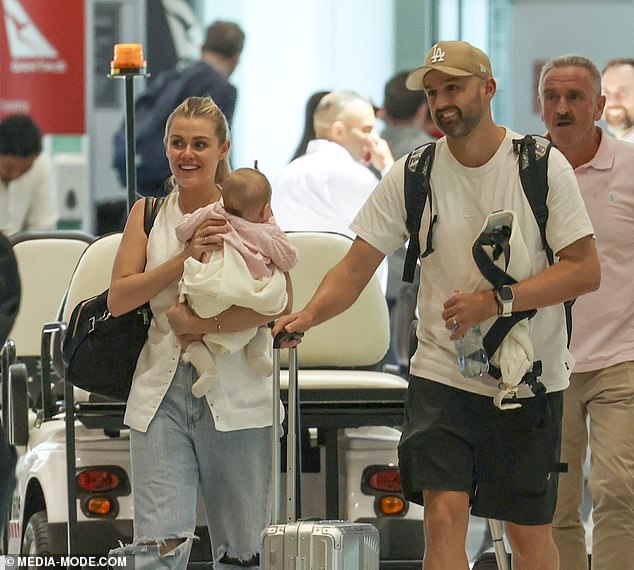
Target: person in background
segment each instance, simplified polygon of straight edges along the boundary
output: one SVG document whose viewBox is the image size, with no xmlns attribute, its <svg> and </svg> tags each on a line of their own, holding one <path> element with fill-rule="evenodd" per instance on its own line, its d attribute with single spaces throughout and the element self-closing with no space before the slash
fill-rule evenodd
<svg viewBox="0 0 634 570">
<path fill-rule="evenodd" d="M 21 286 L 20 277 L 15 256 L 10 242 L 6 236 L 0 232 L 0 351 L 8 337 L 17 316 L 20 304 L 21 292 Z"/>
<path fill-rule="evenodd" d="M 384 121 L 386 125 L 381 135 L 387 142 L 395 160 L 407 154 L 416 147 L 436 139 L 429 136 L 425 130 L 425 119 L 429 112 L 429 108 L 424 91 L 414 91 L 407 89 L 405 84 L 409 71 L 399 71 L 385 84 L 383 106 L 378 113 L 378 117 Z"/>
<path fill-rule="evenodd" d="M 430 180 L 434 212 L 439 217 L 433 235 L 434 252 L 422 259 L 419 295 L 418 347 L 411 361 L 409 386 L 405 402 L 405 421 L 399 446 L 399 463 L 404 494 L 410 500 L 424 504 L 424 570 L 469 570 L 465 546 L 470 514 L 505 521 L 506 533 L 512 548 L 514 570 L 558 570 L 558 555 L 550 530 L 555 507 L 561 421 L 562 390 L 568 385 L 566 330 L 563 301 L 599 287 L 600 272 L 591 226 L 571 166 L 555 148 L 548 157 L 549 188 L 547 233 L 550 245 L 560 261 L 549 266 L 532 210 L 528 205 L 519 179 L 518 158 L 511 142 L 520 135 L 494 123 L 490 106 L 497 89 L 487 54 L 465 42 L 441 41 L 432 47 L 421 66 L 408 75 L 408 89 L 425 89 L 434 120 L 447 136 L 438 141 Z M 346 257 L 327 273 L 314 296 L 301 311 L 279 318 L 272 333 L 305 331 L 347 309 L 358 297 L 382 259 L 404 245 L 407 235 L 404 190 L 404 157 L 383 178 L 350 227 L 358 235 Z M 525 383 L 517 395 L 522 407 L 501 411 L 492 404 L 499 383 L 490 376 L 464 378 L 459 370 L 454 342 L 480 322 L 484 333 L 500 315 L 538 308 L 531 322 L 530 338 L 536 359 L 542 362 L 541 381 L 548 391 L 537 398 Z M 530 252 L 530 277 L 511 285 L 512 296 L 504 304 L 480 273 L 472 257 L 472 246 L 489 214 L 497 210 L 513 210 Z M 428 228 L 429 199 L 421 228 Z"/>
<path fill-rule="evenodd" d="M 284 168 L 273 182 L 272 209 L 278 224 L 285 231 L 319 231 L 340 233 L 354 238 L 354 234 L 349 228 L 350 223 L 378 182 L 377 178 L 367 166 L 371 166 L 384 176 L 394 163 L 388 143 L 379 137 L 375 130 L 375 115 L 373 106 L 369 101 L 353 91 L 338 90 L 330 93 L 321 99 L 314 112 L 314 125 L 316 138 L 308 143 L 306 154 L 294 160 Z M 385 291 L 388 270 L 385 265 L 381 271 L 380 278 Z"/>
<path fill-rule="evenodd" d="M 0 123 L 0 231 L 9 236 L 18 232 L 28 230 L 54 230 L 58 220 L 58 212 L 52 185 L 51 165 L 49 157 L 42 152 L 42 137 L 40 129 L 30 116 L 18 114 L 5 117 Z"/>
<path fill-rule="evenodd" d="M 602 90 L 606 100 L 603 117 L 605 120 L 608 131 L 615 137 L 628 142 L 634 142 L 634 59 L 614 59 L 607 63 L 603 70 L 601 80 Z"/>
<path fill-rule="evenodd" d="M 162 142 L 166 119 L 174 108 L 189 96 L 210 96 L 223 113 L 231 126 L 237 99 L 237 88 L 228 81 L 239 64 L 245 41 L 245 35 L 238 23 L 216 20 L 207 28 L 206 37 L 201 49 L 201 60 L 183 68 L 179 67 L 163 71 L 154 79 L 135 102 L 136 128 L 136 169 L 138 194 L 145 196 L 158 196 L 165 192 L 164 184 L 171 174 Z M 113 164 L 122 186 L 127 183 L 125 148 L 125 123 L 122 123 L 113 138 Z"/>
<path fill-rule="evenodd" d="M 164 139 L 174 184 L 159 211 L 149 237 L 143 232 L 144 200 L 137 201 L 131 210 L 114 263 L 107 307 L 115 317 L 149 301 L 153 315 L 146 342 L 140 354 L 127 404 L 124 422 L 129 426 L 134 506 L 134 543 L 110 552 L 114 555 L 133 556 L 136 570 L 186 570 L 197 519 L 197 492 L 201 489 L 212 546 L 214 569 L 235 570 L 257 567 L 261 532 L 270 520 L 272 410 L 271 379 L 255 373 L 248 365 L 244 349 L 215 356 L 219 379 L 203 398 L 197 399 L 190 390 L 198 376 L 192 364 L 183 360 L 182 354 L 190 342 L 201 341 L 206 332 L 234 332 L 264 325 L 272 318 L 235 305 L 211 318 L 199 318 L 185 305 L 177 302 L 178 284 L 187 258 L 199 259 L 223 247 L 223 236 L 227 229 L 222 221 L 208 220 L 200 224 L 186 244 L 178 240 L 175 229 L 182 216 L 221 199 L 220 185 L 228 175 L 227 155 L 230 145 L 227 123 L 219 108 L 209 97 L 189 97 L 168 117 Z M 285 311 L 291 310 L 292 294 L 289 275 L 285 275 L 289 300 Z"/>
<path fill-rule="evenodd" d="M 353 236 L 348 226 L 356 213 L 372 191 L 378 180 L 366 166 L 371 165 L 384 175 L 393 164 L 393 157 L 386 142 L 375 133 L 375 116 L 373 107 L 366 99 L 351 91 L 333 91 L 321 99 L 314 112 L 314 126 L 316 138 L 308 143 L 306 153 L 293 161 L 285 167 L 273 182 L 272 209 L 278 223 L 283 230 L 318 231 L 331 231 Z"/>
<path fill-rule="evenodd" d="M 313 117 L 316 107 L 323 97 L 329 93 L 329 91 L 317 91 L 310 96 L 306 103 L 305 111 L 304 126 L 302 137 L 292 157 L 291 161 L 305 154 L 307 149 L 308 143 L 315 138 L 315 131 L 313 121 Z"/>
<path fill-rule="evenodd" d="M 383 120 L 386 126 L 381 135 L 387 142 L 395 159 L 406 155 L 418 146 L 436 140 L 427 134 L 425 121 L 429 113 L 429 108 L 424 90 L 414 91 L 407 89 L 405 81 L 410 71 L 400 71 L 391 77 L 385 85 L 383 107 L 379 110 L 378 117 Z M 388 258 L 388 272 L 386 297 L 390 314 L 391 342 L 391 354 L 389 358 L 397 364 L 399 372 L 406 375 L 410 356 L 411 323 L 415 319 L 416 295 L 418 290 L 420 270 L 417 268 L 413 283 L 404 283 L 402 279 L 406 248 L 402 247 Z"/>
<path fill-rule="evenodd" d="M 205 79 L 209 96 L 213 99 L 225 116 L 229 125 L 231 125 L 237 100 L 237 89 L 228 80 L 239 64 L 245 41 L 245 34 L 239 25 L 233 22 L 216 20 L 207 28 L 205 41 L 202 47 L 201 62 L 197 63 L 190 72 L 195 75 L 198 68 L 200 77 Z M 201 64 L 206 64 L 211 70 L 206 68 Z"/>
<path fill-rule="evenodd" d="M 592 570 L 630 570 L 634 560 L 634 309 L 631 280 L 634 275 L 634 145 L 612 138 L 597 125 L 606 104 L 606 97 L 601 94 L 601 76 L 595 64 L 587 58 L 575 55 L 564 55 L 550 60 L 542 67 L 539 83 L 539 100 L 542 118 L 551 139 L 572 165 L 596 234 L 602 279 L 598 290 L 577 299 L 572 308 L 572 333 L 570 349 L 576 361 L 568 388 L 564 393 L 562 460 L 568 464 L 568 472 L 561 475 L 553 529 L 561 560 L 561 570 L 582 570 L 588 568 L 585 533 L 580 514 L 583 492 L 583 468 L 589 443 L 591 456 L 589 486 L 593 505 Z"/>
<path fill-rule="evenodd" d="M 0 232 L 0 352 L 8 337 L 17 316 L 20 304 L 21 292 L 21 282 L 16 259 L 10 241 Z M 15 447 L 8 443 L 3 426 L 0 423 L 0 533 L 2 533 L 11 510 L 12 496 L 16 481 L 15 476 L 15 469 L 17 458 Z"/>
</svg>

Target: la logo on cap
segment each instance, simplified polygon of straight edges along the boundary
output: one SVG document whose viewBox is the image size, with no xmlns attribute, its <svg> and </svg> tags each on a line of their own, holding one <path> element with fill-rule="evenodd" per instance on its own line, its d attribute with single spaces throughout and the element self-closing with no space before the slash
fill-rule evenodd
<svg viewBox="0 0 634 570">
<path fill-rule="evenodd" d="M 432 49 L 432 53 L 430 59 L 431 63 L 436 63 L 443 62 L 445 59 L 445 51 L 442 50 L 438 44 L 436 44 Z"/>
</svg>

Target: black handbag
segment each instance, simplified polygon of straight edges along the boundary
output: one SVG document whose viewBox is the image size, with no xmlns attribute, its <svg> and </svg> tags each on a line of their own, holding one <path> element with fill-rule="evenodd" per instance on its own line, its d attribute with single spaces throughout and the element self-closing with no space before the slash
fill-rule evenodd
<svg viewBox="0 0 634 570">
<path fill-rule="evenodd" d="M 152 314 L 148 303 L 118 317 L 112 316 L 107 307 L 108 289 L 101 294 L 83 301 L 76 306 L 70 318 L 62 350 L 62 359 L 66 368 L 65 380 L 78 387 L 119 401 L 127 399 L 138 358 L 147 337 Z"/>
<path fill-rule="evenodd" d="M 112 316 L 107 307 L 108 289 L 98 295 L 82 301 L 73 309 L 62 345 L 62 359 L 65 366 L 65 379 L 70 383 L 85 390 L 120 401 L 127 400 L 138 358 L 142 348 L 147 338 L 152 314 L 148 303 L 117 317 Z M 164 198 L 153 199 L 145 198 L 144 231 L 149 235 Z"/>
</svg>

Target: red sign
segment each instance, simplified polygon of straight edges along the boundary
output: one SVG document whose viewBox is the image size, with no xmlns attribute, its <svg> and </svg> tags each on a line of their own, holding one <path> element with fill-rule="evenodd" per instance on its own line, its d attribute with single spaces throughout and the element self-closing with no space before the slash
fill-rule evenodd
<svg viewBox="0 0 634 570">
<path fill-rule="evenodd" d="M 30 114 L 45 134 L 83 134 L 85 130 L 85 31 L 85 0 L 66 0 L 62 2 L 35 0 L 0 0 L 0 118 L 9 114 L 22 113 Z"/>
</svg>

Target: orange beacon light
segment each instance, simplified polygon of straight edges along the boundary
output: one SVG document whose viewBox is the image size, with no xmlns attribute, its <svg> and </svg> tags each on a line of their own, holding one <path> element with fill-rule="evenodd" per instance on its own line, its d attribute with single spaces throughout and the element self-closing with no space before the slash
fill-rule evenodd
<svg viewBox="0 0 634 570">
<path fill-rule="evenodd" d="M 111 62 L 109 78 L 125 79 L 125 140 L 127 188 L 127 204 L 129 213 L 136 199 L 136 175 L 135 152 L 134 111 L 134 77 L 148 77 L 145 58 L 143 56 L 143 44 L 114 44 L 114 58 Z"/>
<path fill-rule="evenodd" d="M 114 58 L 111 62 L 111 75 L 114 76 L 125 74 L 135 74 L 144 75 L 146 72 L 146 62 L 143 56 L 143 48 L 142 44 L 114 44 Z"/>
</svg>

